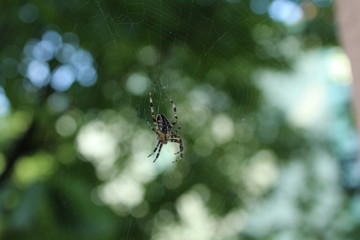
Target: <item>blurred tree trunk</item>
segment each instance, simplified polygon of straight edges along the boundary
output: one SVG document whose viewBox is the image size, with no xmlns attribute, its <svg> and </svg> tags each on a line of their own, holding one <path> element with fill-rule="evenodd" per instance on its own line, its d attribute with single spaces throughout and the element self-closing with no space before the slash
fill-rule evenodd
<svg viewBox="0 0 360 240">
<path fill-rule="evenodd" d="M 360 42 L 360 0 L 348 0 L 346 1 L 336 1 L 336 10 L 338 21 L 339 32 L 339 36 L 346 53 L 350 59 L 353 79 L 352 97 L 353 101 L 354 114 L 357 130 L 360 134 L 360 46 L 359 48 Z"/>
</svg>

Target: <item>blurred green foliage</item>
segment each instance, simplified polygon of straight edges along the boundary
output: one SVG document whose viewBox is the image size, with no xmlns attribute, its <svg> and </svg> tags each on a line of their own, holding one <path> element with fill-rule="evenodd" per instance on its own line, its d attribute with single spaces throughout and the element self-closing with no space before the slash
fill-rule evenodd
<svg viewBox="0 0 360 240">
<path fill-rule="evenodd" d="M 266 15 L 256 15 L 250 10 L 249 1 L 142 1 L 138 0 L 124 1 L 105 0 L 83 1 L 34 1 L 25 2 L 21 1 L 1 1 L 2 13 L 0 19 L 1 43 L 0 61 L 1 65 L 0 83 L 11 105 L 9 112 L 0 118 L 0 231 L 0 239 L 128 239 L 183 239 L 180 226 L 209 231 L 209 239 L 253 239 L 258 238 L 247 231 L 242 220 L 250 209 L 270 196 L 277 181 L 272 171 L 295 158 L 312 159 L 312 143 L 303 131 L 290 126 L 282 113 L 263 100 L 261 90 L 256 83 L 255 74 L 258 69 L 272 69 L 289 71 L 296 56 L 283 51 L 281 46 L 291 38 L 300 43 L 301 49 L 336 44 L 334 24 L 331 8 L 317 8 L 318 14 L 311 20 L 288 26 L 273 21 Z M 94 59 L 97 75 L 96 84 L 87 88 L 74 81 L 69 89 L 60 92 L 50 86 L 33 87 L 26 75 L 20 73 L 21 63 L 25 61 L 24 48 L 30 39 L 39 39 L 48 30 L 64 34 L 70 32 L 79 37 L 78 46 L 88 51 Z M 172 98 L 177 106 L 185 147 L 184 160 L 178 164 L 171 164 L 176 145 L 169 151 L 164 150 L 156 163 L 146 157 L 155 145 L 156 137 L 146 125 L 146 121 L 151 121 L 148 96 L 149 91 L 153 92 L 156 111 L 172 114 L 168 97 Z M 330 239 L 319 227 L 307 226 L 296 239 Z M 312 201 L 303 197 L 296 202 L 305 213 Z M 266 233 L 262 239 L 278 239 L 276 234 L 284 229 L 278 228 Z M 62 63 L 54 58 L 48 61 L 51 72 Z M 256 171 L 264 168 L 269 175 L 253 177 Z M 196 233 L 190 233 L 190 239 L 196 239 Z M 201 205 L 208 213 L 199 212 Z M 345 223 L 349 216 L 343 216 Z M 208 220 L 212 225 L 204 225 Z"/>
</svg>

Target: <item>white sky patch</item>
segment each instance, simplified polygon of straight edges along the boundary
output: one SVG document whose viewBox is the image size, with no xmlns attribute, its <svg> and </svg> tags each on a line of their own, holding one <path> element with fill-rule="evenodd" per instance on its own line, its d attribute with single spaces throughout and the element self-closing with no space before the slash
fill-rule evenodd
<svg viewBox="0 0 360 240">
<path fill-rule="evenodd" d="M 326 89 L 319 83 L 315 83 L 308 86 L 303 92 L 302 101 L 299 101 L 296 107 L 290 110 L 289 111 L 288 117 L 292 123 L 296 125 L 301 127 L 305 127 L 310 125 L 315 122 L 320 122 L 326 114 L 326 97 L 327 99 Z"/>
<path fill-rule="evenodd" d="M 319 228 L 323 228 L 327 227 L 329 223 L 335 216 L 336 209 L 341 209 L 341 204 L 343 201 L 343 189 L 339 185 L 339 171 L 337 163 L 326 153 L 318 152 L 315 157 L 316 161 L 313 162 L 313 170 L 319 183 L 318 184 L 322 190 L 322 193 L 316 195 L 314 207 L 310 218 L 314 223 L 314 225 L 318 226 Z M 319 220 L 319 216 L 323 216 L 321 217 L 325 220 Z"/>
<path fill-rule="evenodd" d="M 260 71 L 256 77 L 261 88 L 263 89 L 266 100 L 271 104 L 285 111 L 289 122 L 296 126 L 310 128 L 317 132 L 323 131 L 328 128 L 329 119 L 332 113 L 331 104 L 332 99 L 342 93 L 340 88 L 332 87 L 328 87 L 332 84 L 337 84 L 339 80 L 334 80 L 334 76 L 330 74 L 334 66 L 332 61 L 339 63 L 339 61 L 345 61 L 339 66 L 344 66 L 344 72 L 338 75 L 341 79 L 349 74 L 349 70 L 346 66 L 346 58 L 340 57 L 339 52 L 332 48 L 324 50 L 318 50 L 307 52 L 298 58 L 299 60 L 295 63 L 293 72 L 289 73 L 285 73 L 270 71 Z"/>
<path fill-rule="evenodd" d="M 272 194 L 261 204 L 250 210 L 247 224 L 245 232 L 262 240 L 272 229 L 288 230 L 290 234 L 296 234 L 298 227 L 301 226 L 303 219 L 303 214 L 299 208 L 299 200 L 311 201 L 311 207 L 307 211 L 306 221 L 309 226 L 314 226 L 314 229 L 325 228 L 333 223 L 333 219 L 338 215 L 343 201 L 340 187 L 338 183 L 339 179 L 337 172 L 336 161 L 324 152 L 319 153 L 315 153 L 312 159 L 317 159 L 314 161 L 294 160 L 282 168 L 278 183 Z M 310 182 L 316 186 L 321 188 L 322 193 L 313 195 L 314 188 L 308 185 Z M 316 196 L 312 199 L 308 197 Z M 305 198 L 303 196 L 310 196 Z"/>
<path fill-rule="evenodd" d="M 276 191 L 274 194 L 261 204 L 259 204 L 256 208 L 251 210 L 247 224 L 246 231 L 259 238 L 261 238 L 272 229 L 277 228 L 290 228 L 298 223 L 300 215 L 297 209 L 296 198 L 306 190 L 304 185 L 306 184 L 304 180 L 306 175 L 304 165 L 301 161 L 294 161 L 282 171 Z"/>
<path fill-rule="evenodd" d="M 349 60 L 345 53 L 341 49 L 337 48 L 333 48 L 333 49 L 329 51 L 328 66 L 329 64 L 328 70 L 329 68 L 329 77 L 335 82 L 341 84 L 347 85 L 351 84 L 352 80 L 351 69 L 351 65 Z"/>
</svg>

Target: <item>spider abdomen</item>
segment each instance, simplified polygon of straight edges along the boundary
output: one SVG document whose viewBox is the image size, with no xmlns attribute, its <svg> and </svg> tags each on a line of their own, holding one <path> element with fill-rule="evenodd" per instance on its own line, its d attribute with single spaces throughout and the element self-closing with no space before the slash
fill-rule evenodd
<svg viewBox="0 0 360 240">
<path fill-rule="evenodd" d="M 164 114 L 157 114 L 156 117 L 156 122 L 158 127 L 160 131 L 161 132 L 165 134 L 168 133 L 170 133 L 172 128 L 172 125 Z"/>
</svg>

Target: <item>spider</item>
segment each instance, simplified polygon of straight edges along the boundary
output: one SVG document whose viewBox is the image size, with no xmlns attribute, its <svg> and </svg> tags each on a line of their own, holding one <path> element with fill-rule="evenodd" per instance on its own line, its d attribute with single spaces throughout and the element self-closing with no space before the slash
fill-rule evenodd
<svg viewBox="0 0 360 240">
<path fill-rule="evenodd" d="M 178 130 L 182 128 L 179 126 L 177 130 L 173 131 L 174 126 L 178 123 L 178 119 L 175 105 L 171 99 L 169 99 L 173 106 L 173 110 L 175 121 L 170 122 L 164 114 L 157 114 L 155 116 L 153 103 L 151 95 L 151 91 L 149 94 L 150 102 L 151 115 L 153 122 L 154 126 L 153 128 L 149 122 L 147 122 L 151 129 L 157 134 L 157 138 L 158 142 L 155 148 L 152 153 L 148 157 L 149 159 L 153 154 L 157 152 L 157 154 L 153 162 L 155 162 L 159 156 L 162 148 L 163 144 L 167 144 L 169 142 L 174 142 L 179 144 L 180 150 L 174 154 L 180 154 L 180 158 L 173 162 L 176 162 L 182 159 L 183 155 L 183 144 L 182 139 L 180 135 L 178 135 Z"/>
</svg>

